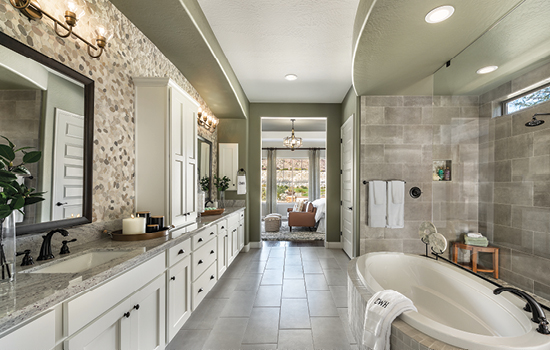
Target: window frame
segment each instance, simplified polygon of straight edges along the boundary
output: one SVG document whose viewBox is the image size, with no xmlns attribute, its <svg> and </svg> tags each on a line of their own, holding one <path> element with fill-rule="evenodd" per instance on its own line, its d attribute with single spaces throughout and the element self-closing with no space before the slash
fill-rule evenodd
<svg viewBox="0 0 550 350">
<path fill-rule="evenodd" d="M 527 109 L 534 107 L 542 103 L 550 101 L 550 98 L 546 101 L 518 110 L 514 112 L 509 112 L 508 109 L 508 103 L 519 99 L 526 96 L 534 93 L 540 90 L 542 90 L 550 87 L 550 83 L 546 83 L 530 90 L 526 92 L 502 101 L 501 103 L 502 115 L 509 115 L 526 110 Z"/>
</svg>

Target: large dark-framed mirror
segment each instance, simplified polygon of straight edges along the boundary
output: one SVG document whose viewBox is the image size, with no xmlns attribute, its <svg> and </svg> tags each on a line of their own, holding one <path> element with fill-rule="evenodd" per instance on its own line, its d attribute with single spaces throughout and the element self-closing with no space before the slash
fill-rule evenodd
<svg viewBox="0 0 550 350">
<path fill-rule="evenodd" d="M 208 191 L 206 191 L 206 198 L 207 200 L 212 198 L 212 188 L 213 184 L 212 173 L 212 161 L 213 155 L 212 142 L 200 136 L 197 136 L 197 140 L 198 144 L 197 151 L 198 166 L 197 166 L 201 188 L 206 182 L 208 185 Z"/>
<path fill-rule="evenodd" d="M 43 232 L 53 228 L 66 227 L 92 222 L 93 146 L 94 105 L 94 81 L 87 77 L 42 54 L 1 32 L 0 33 L 0 92 L 4 108 L 0 112 L 0 135 L 7 137 L 20 147 L 34 147 L 42 152 L 42 159 L 29 170 L 33 176 L 19 179 L 28 186 L 36 188 L 39 192 L 46 192 L 44 201 L 32 206 L 24 207 L 24 214 L 16 213 L 16 235 Z"/>
</svg>

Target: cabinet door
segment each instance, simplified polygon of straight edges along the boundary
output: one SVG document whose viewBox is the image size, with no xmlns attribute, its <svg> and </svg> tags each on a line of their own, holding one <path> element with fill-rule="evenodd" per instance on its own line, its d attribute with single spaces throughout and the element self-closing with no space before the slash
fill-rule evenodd
<svg viewBox="0 0 550 350">
<path fill-rule="evenodd" d="M 53 348 L 55 344 L 55 320 L 55 311 L 49 311 L 49 312 L 26 325 L 0 338 L 0 349 L 21 350 L 31 349 L 36 350 L 49 350 Z"/>
<path fill-rule="evenodd" d="M 218 249 L 217 263 L 218 269 L 218 278 L 220 278 L 225 271 L 227 267 L 228 255 L 228 249 L 227 245 L 228 240 L 228 236 L 226 231 L 223 231 L 222 233 L 218 235 L 217 239 Z"/>
<path fill-rule="evenodd" d="M 186 97 L 174 88 L 171 88 L 170 99 L 170 173 L 171 178 L 170 183 L 169 195 L 170 199 L 170 224 L 178 226 L 187 222 L 187 182 L 186 178 L 187 174 L 187 158 L 185 134 L 185 129 L 187 120 L 186 115 Z M 155 164 L 153 159 L 151 165 Z"/>
<path fill-rule="evenodd" d="M 239 224 L 238 231 L 238 242 L 239 252 L 244 246 L 244 222 L 240 222 Z"/>
<path fill-rule="evenodd" d="M 228 266 L 232 263 L 238 252 L 238 231 L 237 227 L 230 227 L 229 231 L 229 240 L 228 244 L 229 248 L 228 261 Z"/>
<path fill-rule="evenodd" d="M 191 287 L 190 272 L 190 257 L 188 256 L 168 270 L 167 282 L 168 297 L 166 311 L 167 309 L 167 343 L 169 343 L 180 329 L 189 317 L 191 312 L 191 304 L 190 291 Z"/>
</svg>

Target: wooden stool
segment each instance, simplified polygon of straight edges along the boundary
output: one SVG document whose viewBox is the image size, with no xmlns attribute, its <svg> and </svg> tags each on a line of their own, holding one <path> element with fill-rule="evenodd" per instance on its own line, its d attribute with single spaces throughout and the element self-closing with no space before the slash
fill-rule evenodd
<svg viewBox="0 0 550 350">
<path fill-rule="evenodd" d="M 471 270 L 476 273 L 479 272 L 485 272 L 492 273 L 497 280 L 499 278 L 498 261 L 499 248 L 495 247 L 485 247 L 469 245 L 463 243 L 455 242 L 453 244 L 453 262 L 458 264 L 457 261 L 458 253 L 458 249 L 471 250 L 471 266 L 462 264 L 460 265 Z M 478 259 L 478 253 L 481 252 L 493 253 L 493 269 L 480 269 L 477 267 Z"/>
</svg>

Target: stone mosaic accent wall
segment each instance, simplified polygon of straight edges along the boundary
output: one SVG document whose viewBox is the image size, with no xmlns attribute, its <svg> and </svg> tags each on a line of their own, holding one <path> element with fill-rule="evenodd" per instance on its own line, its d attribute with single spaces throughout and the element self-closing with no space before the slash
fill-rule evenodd
<svg viewBox="0 0 550 350">
<path fill-rule="evenodd" d="M 55 35 L 50 20 L 30 21 L 6 1 L 0 2 L 0 30 L 8 35 L 90 78 L 95 81 L 95 105 L 94 155 L 93 168 L 94 175 L 93 198 L 93 221 L 107 221 L 129 216 L 134 210 L 134 168 L 135 158 L 134 86 L 132 80 L 132 76 L 161 77 L 170 77 L 196 100 L 200 103 L 203 110 L 209 111 L 208 106 L 179 70 L 112 4 L 105 0 L 88 0 L 85 7 L 86 14 L 78 23 L 75 31 L 86 38 L 91 39 L 95 23 L 107 23 L 113 26 L 114 36 L 109 42 L 106 51 L 98 60 L 89 57 L 84 46 L 72 38 L 63 39 Z M 62 2 L 53 0 L 41 0 L 40 4 L 47 11 L 58 16 L 61 21 L 65 9 Z M 208 139 L 216 140 L 217 133 L 209 134 Z"/>
<path fill-rule="evenodd" d="M 400 179 L 406 181 L 405 192 L 405 227 L 400 229 L 374 228 L 367 226 L 367 185 L 360 189 L 360 254 L 378 251 L 392 251 L 418 254 L 424 252 L 425 247 L 418 237 L 418 228 L 421 222 L 428 220 L 435 223 L 439 231 L 452 241 L 457 240 L 463 232 L 477 231 L 477 189 L 478 173 L 477 169 L 478 147 L 478 98 L 466 98 L 431 96 L 361 96 L 361 180 L 385 180 Z M 453 182 L 434 182 L 432 175 L 433 160 L 453 160 Z M 422 196 L 415 200 L 408 195 L 409 189 L 416 186 L 422 189 Z"/>
<path fill-rule="evenodd" d="M 528 127 L 524 125 L 536 113 L 550 113 L 550 102 L 546 102 L 510 115 L 500 116 L 500 103 L 511 95 L 550 77 L 550 64 L 547 64 L 509 82 L 481 96 L 480 141 L 480 228 L 489 238 L 492 244 L 500 247 L 500 278 L 528 291 L 550 299 L 550 256 L 550 118 L 540 116 L 546 123 L 536 127 Z"/>
</svg>

